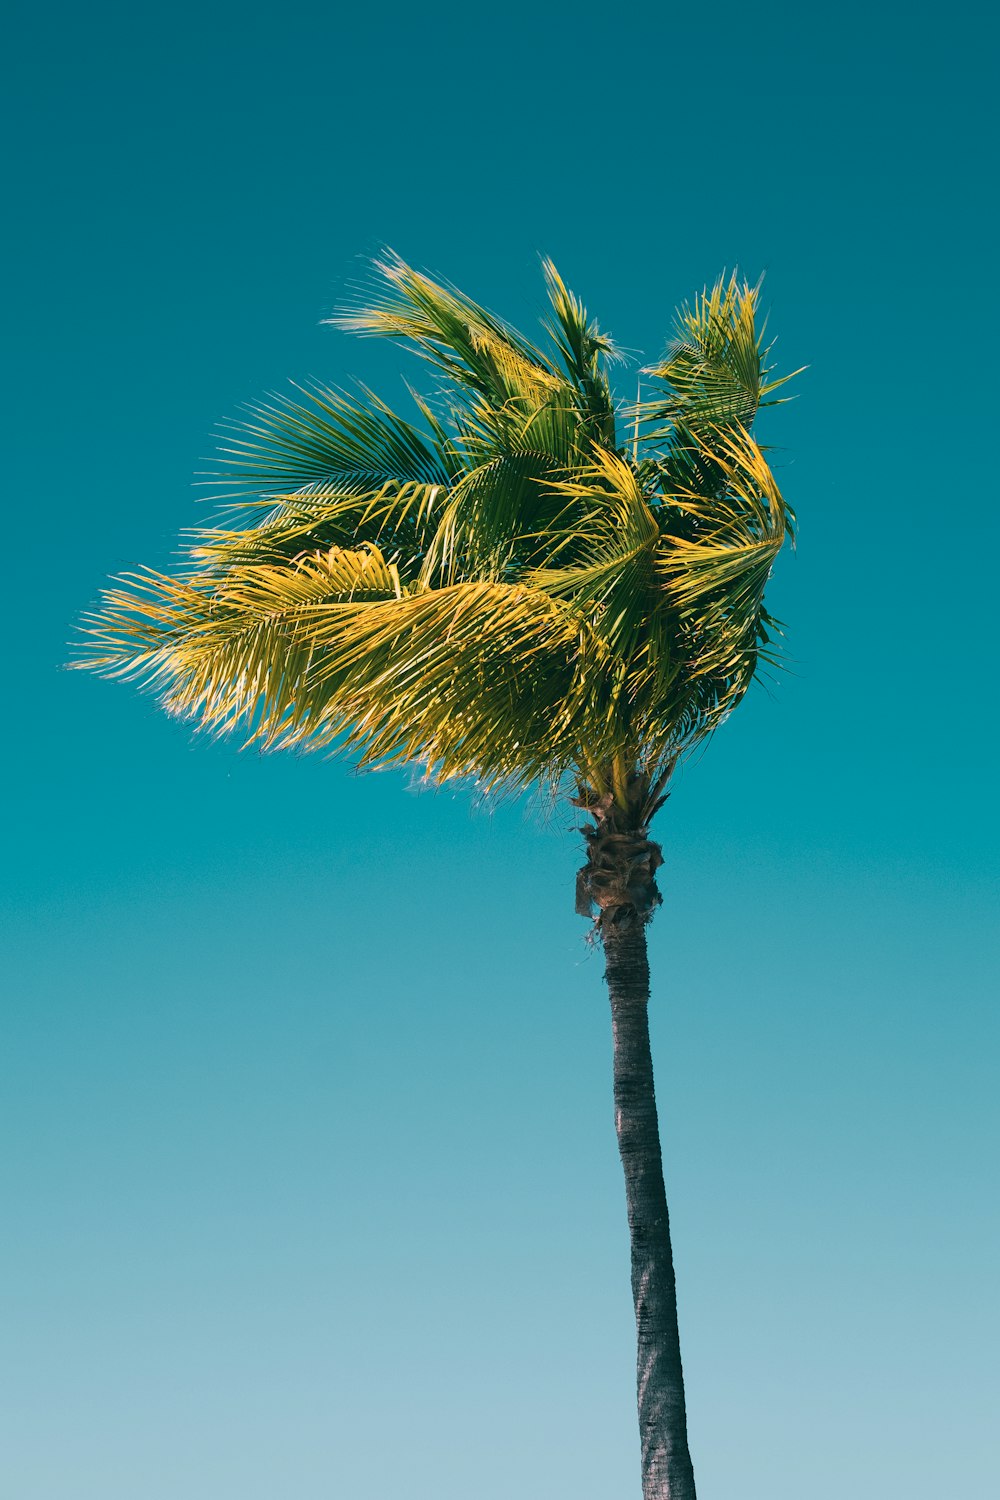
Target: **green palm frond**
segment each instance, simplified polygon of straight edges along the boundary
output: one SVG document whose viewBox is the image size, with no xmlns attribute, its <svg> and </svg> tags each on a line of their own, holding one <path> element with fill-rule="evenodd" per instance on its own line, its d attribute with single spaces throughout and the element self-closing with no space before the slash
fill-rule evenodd
<svg viewBox="0 0 1000 1500">
<path fill-rule="evenodd" d="M 537 551 L 539 533 L 562 503 L 553 493 L 554 462 L 549 454 L 528 449 L 495 455 L 461 477 L 453 487 L 441 513 L 433 541 L 428 546 L 420 580 L 426 585 L 507 577 L 523 569 L 525 557 Z"/>
<path fill-rule="evenodd" d="M 567 565 L 542 567 L 530 574 L 533 583 L 555 596 L 571 599 L 575 610 L 590 620 L 596 633 L 625 661 L 630 660 L 638 635 L 642 632 L 650 610 L 649 588 L 653 579 L 653 560 L 661 532 L 631 464 L 611 450 L 594 449 L 592 463 L 572 479 L 556 482 L 552 488 L 569 502 L 563 513 L 569 523 L 562 531 L 554 524 L 549 543 L 554 565 L 561 555 L 573 559 Z"/>
<path fill-rule="evenodd" d="M 449 473 L 444 454 L 435 437 L 428 438 L 367 390 L 363 401 L 318 385 L 298 393 L 302 399 L 278 396 L 250 408 L 250 418 L 230 426 L 231 437 L 220 447 L 221 471 L 215 476 L 223 486 L 221 498 L 239 501 L 265 494 L 282 495 L 311 486 L 341 485 L 348 491 L 370 490 L 388 482 L 446 483 Z"/>
<path fill-rule="evenodd" d="M 219 733 L 235 729 L 262 745 L 340 749 L 367 764 L 418 763 L 432 778 L 474 777 L 484 786 L 520 786 L 573 774 L 600 792 L 626 786 L 631 767 L 660 782 L 685 749 L 713 730 L 743 695 L 769 643 L 764 588 L 792 521 L 763 453 L 747 431 L 759 403 L 774 387 L 755 323 L 756 289 L 724 280 L 679 313 L 679 339 L 654 375 L 665 395 L 639 408 L 639 437 L 618 435 L 608 364 L 615 350 L 548 262 L 544 267 L 551 305 L 549 356 L 477 304 L 392 258 L 381 266 L 382 292 L 342 323 L 409 343 L 436 367 L 442 385 L 428 397 L 414 393 L 417 421 L 406 420 L 367 390 L 354 397 L 319 386 L 260 404 L 232 431 L 222 455 L 224 519 L 188 538 L 183 566 L 174 575 L 143 571 L 108 589 L 88 624 L 83 666 L 143 683 L 171 710 Z"/>
<path fill-rule="evenodd" d="M 646 370 L 665 391 L 637 407 L 640 419 L 651 426 L 649 438 L 668 438 L 674 426 L 696 434 L 707 428 L 734 427 L 751 428 L 761 402 L 793 376 L 769 380 L 770 370 L 766 363 L 771 349 L 763 344 L 763 331 L 758 332 L 756 316 L 759 288 L 733 277 L 723 277 L 678 311 L 673 341 L 664 359 Z"/>
<path fill-rule="evenodd" d="M 537 348 L 485 309 L 456 290 L 443 287 L 391 255 L 375 265 L 382 289 L 355 309 L 339 313 L 329 320 L 334 325 L 357 332 L 392 338 L 412 344 L 418 353 L 438 366 L 458 388 L 475 391 L 499 408 L 509 399 L 531 402 L 558 378 Z"/>
<path fill-rule="evenodd" d="M 755 672 L 764 631 L 764 591 L 774 562 L 795 519 L 782 497 L 762 451 L 747 433 L 716 434 L 711 458 L 727 476 L 724 495 L 709 499 L 695 491 L 682 491 L 672 496 L 672 504 L 693 523 L 686 535 L 676 527 L 661 552 L 657 566 L 678 627 L 679 648 L 684 658 L 686 681 L 698 689 L 699 711 L 713 724 L 719 722 L 742 697 Z"/>
<path fill-rule="evenodd" d="M 545 324 L 569 379 L 578 394 L 580 411 L 592 441 L 613 446 L 615 441 L 615 418 L 614 403 L 606 367 L 607 361 L 619 357 L 614 344 L 589 317 L 581 301 L 567 289 L 553 263 L 546 259 L 542 264 L 554 317 Z"/>
<path fill-rule="evenodd" d="M 293 560 L 307 550 L 367 543 L 391 553 L 408 573 L 418 569 L 437 522 L 436 512 L 442 507 L 449 492 L 447 485 L 406 482 L 387 484 L 373 491 L 344 492 L 342 485 L 309 487 L 293 494 L 257 502 L 263 513 L 257 523 L 237 528 L 201 528 L 192 533 L 191 557 L 206 566 L 223 569 L 231 565 Z"/>
</svg>

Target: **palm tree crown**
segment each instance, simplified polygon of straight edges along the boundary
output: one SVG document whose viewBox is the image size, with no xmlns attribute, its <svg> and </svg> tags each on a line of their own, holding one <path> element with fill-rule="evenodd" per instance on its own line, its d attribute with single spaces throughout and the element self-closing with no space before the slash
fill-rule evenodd
<svg viewBox="0 0 1000 1500">
<path fill-rule="evenodd" d="M 436 369 L 438 386 L 407 421 L 366 390 L 355 396 L 317 386 L 256 406 L 223 450 L 226 507 L 219 526 L 194 533 L 176 574 L 142 571 L 107 592 L 89 623 L 85 666 L 147 683 L 170 711 L 271 746 L 332 747 L 355 753 L 362 764 L 416 762 L 435 780 L 472 776 L 486 789 L 573 777 L 595 797 L 623 800 L 630 776 L 654 794 L 681 753 L 716 727 L 743 695 L 768 644 L 764 585 L 793 518 L 750 431 L 757 409 L 783 381 L 769 379 L 767 352 L 755 327 L 756 289 L 725 277 L 678 312 L 675 342 L 648 374 L 654 394 L 626 409 L 617 408 L 606 370 L 616 351 L 548 262 L 544 265 L 551 307 L 543 350 L 473 302 L 391 257 L 378 266 L 379 291 L 365 306 L 336 319 L 342 326 L 407 342 Z"/>
</svg>

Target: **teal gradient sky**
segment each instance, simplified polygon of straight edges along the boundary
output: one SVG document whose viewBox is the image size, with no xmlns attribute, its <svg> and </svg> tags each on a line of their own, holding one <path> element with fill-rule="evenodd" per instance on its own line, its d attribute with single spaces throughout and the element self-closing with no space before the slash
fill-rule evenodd
<svg viewBox="0 0 1000 1500">
<path fill-rule="evenodd" d="M 661 820 L 665 904 L 652 929 L 654 1047 L 675 1237 L 694 1458 L 704 1500 L 987 1500 L 1000 1491 L 995 1433 L 998 1391 L 996 604 L 995 22 L 978 8 L 569 6 L 191 6 L 152 13 L 105 5 L 22 11 L 9 60 L 7 342 L 6 793 L 0 1304 L 5 1348 L 0 1490 L 5 1500 L 608 1500 L 639 1492 L 627 1238 L 610 1103 L 610 1039 L 601 969 L 572 910 L 578 843 L 569 809 L 472 801 L 315 758 L 267 758 L 195 737 L 129 688 L 61 671 L 73 623 L 110 572 L 169 561 L 178 531 L 203 517 L 192 482 L 218 421 L 288 379 L 362 377 L 395 402 L 418 369 L 405 355 L 319 325 L 383 243 L 527 326 L 542 309 L 539 255 L 547 254 L 637 362 L 661 351 L 674 304 L 733 263 L 764 282 L 782 367 L 811 366 L 762 429 L 801 524 L 799 549 L 779 564 L 771 603 L 788 625 L 789 672 L 758 690 L 680 779 Z"/>
</svg>

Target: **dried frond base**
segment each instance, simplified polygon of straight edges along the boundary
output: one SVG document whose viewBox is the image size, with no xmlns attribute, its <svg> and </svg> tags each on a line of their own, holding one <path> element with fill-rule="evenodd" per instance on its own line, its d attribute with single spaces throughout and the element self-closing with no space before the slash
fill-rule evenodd
<svg viewBox="0 0 1000 1500">
<path fill-rule="evenodd" d="M 594 821 L 581 827 L 589 857 L 577 874 L 576 913 L 593 920 L 592 937 L 597 938 L 610 928 L 618 930 L 648 923 L 662 900 L 656 881 L 656 871 L 663 863 L 662 847 L 648 837 L 648 823 L 667 797 L 652 795 L 648 777 L 638 774 L 629 778 L 623 807 L 610 793 L 601 795 L 583 784 L 572 803 L 584 809 Z"/>
</svg>

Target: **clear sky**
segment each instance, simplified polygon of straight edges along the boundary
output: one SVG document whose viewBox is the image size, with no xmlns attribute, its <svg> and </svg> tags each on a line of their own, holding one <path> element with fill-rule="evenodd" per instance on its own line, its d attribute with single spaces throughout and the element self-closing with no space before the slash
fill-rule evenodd
<svg viewBox="0 0 1000 1500">
<path fill-rule="evenodd" d="M 319 324 L 383 242 L 526 326 L 542 308 L 538 256 L 546 254 L 635 358 L 661 351 L 674 304 L 735 263 L 764 282 L 783 367 L 811 366 L 763 429 L 800 522 L 800 549 L 780 563 L 771 604 L 788 625 L 789 672 L 753 695 L 680 781 L 660 821 L 665 902 L 652 930 L 654 1047 L 675 1239 L 694 1458 L 703 1500 L 986 1500 L 1000 1491 L 997 1412 L 996 770 L 996 146 L 989 74 L 998 41 L 986 7 L 510 4 L 242 7 L 182 2 L 156 11 L 104 5 L 24 9 L 9 50 L 7 343 L 6 820 L 0 1294 L 6 1361 L 0 1492 L 8 1500 L 532 1500 L 606 1500 L 639 1492 L 626 1224 L 611 1115 L 609 1026 L 601 969 L 572 910 L 578 846 L 570 810 L 496 809 L 319 759 L 263 757 L 196 738 L 131 689 L 60 671 L 73 623 L 110 572 L 169 561 L 178 531 L 202 518 L 192 483 L 219 419 L 290 379 L 362 377 L 396 401 L 413 360 Z"/>
</svg>

